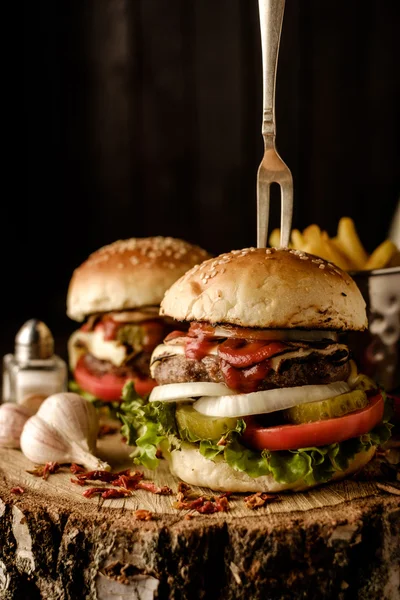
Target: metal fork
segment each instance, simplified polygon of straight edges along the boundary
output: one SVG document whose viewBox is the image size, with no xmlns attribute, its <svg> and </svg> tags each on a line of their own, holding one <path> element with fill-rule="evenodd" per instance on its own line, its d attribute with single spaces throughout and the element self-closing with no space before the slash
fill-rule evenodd
<svg viewBox="0 0 400 600">
<path fill-rule="evenodd" d="M 264 155 L 257 173 L 257 247 L 263 247 L 267 245 L 271 183 L 279 183 L 281 190 L 281 220 L 280 243 L 281 247 L 288 247 L 292 221 L 293 203 L 293 183 L 292 174 L 277 152 L 275 145 L 276 130 L 275 121 L 275 95 L 276 73 L 281 32 L 285 4 L 285 0 L 259 0 L 259 7 L 262 53 L 263 75 L 263 110 L 262 133 L 264 140 Z"/>
</svg>

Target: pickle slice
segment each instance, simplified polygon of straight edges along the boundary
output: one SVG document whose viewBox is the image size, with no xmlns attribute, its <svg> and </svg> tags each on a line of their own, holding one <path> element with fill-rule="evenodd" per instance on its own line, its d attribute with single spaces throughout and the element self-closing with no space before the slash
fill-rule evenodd
<svg viewBox="0 0 400 600">
<path fill-rule="evenodd" d="M 237 418 L 230 418 L 212 417 L 201 414 L 193 408 L 192 404 L 179 404 L 176 409 L 176 420 L 180 433 L 185 433 L 189 440 L 202 439 L 211 440 L 217 442 L 230 430 L 235 428 L 237 423 Z"/>
<path fill-rule="evenodd" d="M 361 390 L 366 392 L 374 390 L 377 390 L 377 385 L 372 379 L 367 376 L 363 374 L 359 374 L 355 380 L 354 383 L 353 389 L 356 390 Z"/>
<path fill-rule="evenodd" d="M 320 402 L 315 402 L 298 405 L 284 411 L 285 419 L 291 423 L 297 424 L 308 423 L 342 416 L 351 412 L 365 407 L 368 403 L 368 399 L 366 393 L 362 390 L 357 389 Z"/>
</svg>

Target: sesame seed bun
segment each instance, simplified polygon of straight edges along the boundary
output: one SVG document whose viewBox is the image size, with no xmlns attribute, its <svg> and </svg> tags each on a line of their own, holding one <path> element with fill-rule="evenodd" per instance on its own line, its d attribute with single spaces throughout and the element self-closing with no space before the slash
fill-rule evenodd
<svg viewBox="0 0 400 600">
<path fill-rule="evenodd" d="M 171 473 L 190 485 L 196 485 L 209 488 L 216 491 L 237 492 L 261 492 L 278 493 L 284 491 L 303 491 L 311 488 L 318 484 L 311 485 L 300 479 L 290 484 L 277 482 L 271 475 L 267 475 L 253 478 L 244 472 L 235 470 L 227 464 L 223 458 L 217 456 L 214 461 L 205 458 L 195 446 L 190 444 L 182 444 L 181 449 L 172 451 L 172 453 L 166 455 Z M 376 447 L 372 446 L 369 450 L 356 454 L 349 464 L 348 468 L 343 471 L 335 471 L 332 476 L 331 481 L 339 480 L 362 469 L 374 456 Z"/>
<path fill-rule="evenodd" d="M 82 322 L 86 316 L 96 313 L 134 309 L 146 306 L 158 306 L 166 290 L 189 269 L 209 257 L 208 253 L 199 247 L 179 239 L 168 237 L 150 237 L 120 240 L 101 248 L 89 256 L 87 260 L 74 271 L 67 294 L 67 313 L 70 318 Z"/>
<path fill-rule="evenodd" d="M 213 324 L 222 323 L 246 327 L 285 329 L 290 328 L 341 330 L 365 330 L 367 323 L 365 304 L 361 292 L 351 277 L 335 265 L 320 258 L 297 250 L 268 248 L 248 248 L 231 252 L 208 260 L 193 268 L 171 286 L 162 300 L 160 314 L 187 321 L 201 321 Z"/>
</svg>

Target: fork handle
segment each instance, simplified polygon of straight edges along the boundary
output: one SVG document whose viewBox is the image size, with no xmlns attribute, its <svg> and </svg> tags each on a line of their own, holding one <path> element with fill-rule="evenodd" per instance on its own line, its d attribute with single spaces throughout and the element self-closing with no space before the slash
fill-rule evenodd
<svg viewBox="0 0 400 600">
<path fill-rule="evenodd" d="M 259 0 L 259 9 L 262 51 L 263 79 L 263 110 L 262 133 L 265 143 L 270 142 L 274 143 L 276 133 L 275 120 L 275 89 L 278 55 L 285 3 L 285 0 Z"/>
</svg>

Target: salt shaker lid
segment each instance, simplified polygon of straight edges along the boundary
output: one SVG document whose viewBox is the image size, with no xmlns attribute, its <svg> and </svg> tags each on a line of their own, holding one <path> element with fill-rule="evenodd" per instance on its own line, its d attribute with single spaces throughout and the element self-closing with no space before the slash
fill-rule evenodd
<svg viewBox="0 0 400 600">
<path fill-rule="evenodd" d="M 21 327 L 16 336 L 15 341 L 15 355 L 17 360 L 21 361 L 35 359 L 49 359 L 54 353 L 54 339 L 51 332 L 45 323 L 37 319 L 30 319 Z"/>
</svg>

